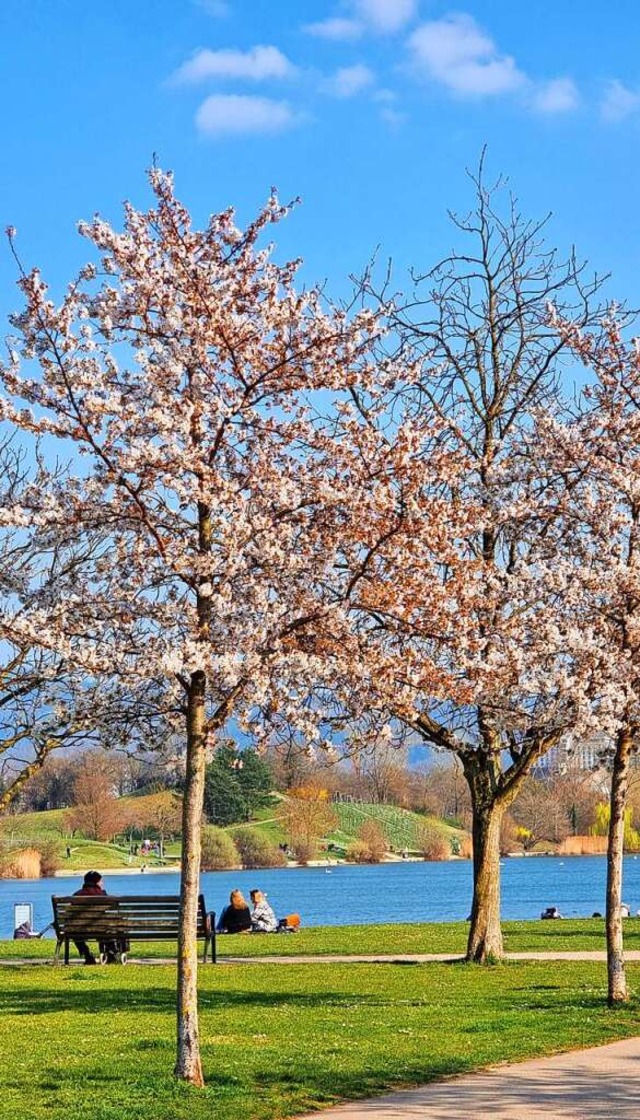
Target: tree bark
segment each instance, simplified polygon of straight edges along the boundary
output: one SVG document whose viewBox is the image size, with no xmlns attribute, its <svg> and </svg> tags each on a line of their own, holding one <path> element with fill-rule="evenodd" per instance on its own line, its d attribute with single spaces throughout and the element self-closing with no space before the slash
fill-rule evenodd
<svg viewBox="0 0 640 1120">
<path fill-rule="evenodd" d="M 199 1087 L 204 1085 L 199 1043 L 197 979 L 198 975 L 197 940 L 197 914 L 199 887 L 202 815 L 203 811 L 206 755 L 205 673 L 198 671 L 191 675 L 187 706 L 187 751 L 182 823 L 181 904 L 178 944 L 177 1039 L 177 1059 L 174 1072 L 177 1077 Z"/>
<path fill-rule="evenodd" d="M 625 819 L 630 759 L 633 742 L 629 728 L 622 728 L 617 737 L 612 773 L 607 861 L 606 930 L 607 949 L 608 997 L 609 1006 L 620 1004 L 628 999 L 623 947 L 623 926 L 621 914 Z"/>
<path fill-rule="evenodd" d="M 473 812 L 472 837 L 473 841 L 473 898 L 466 959 L 470 961 L 483 962 L 493 959 L 500 959 L 503 955 L 503 944 L 500 913 L 500 829 L 504 809 L 500 802 L 494 800 L 477 803 L 472 788 Z"/>
</svg>

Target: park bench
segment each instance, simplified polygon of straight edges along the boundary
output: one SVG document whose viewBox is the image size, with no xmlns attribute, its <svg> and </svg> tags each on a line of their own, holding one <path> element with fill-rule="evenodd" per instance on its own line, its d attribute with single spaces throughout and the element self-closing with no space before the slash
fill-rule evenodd
<svg viewBox="0 0 640 1120">
<path fill-rule="evenodd" d="M 71 941 L 111 941 L 117 943 L 121 960 L 125 962 L 128 943 L 132 941 L 144 941 L 177 940 L 180 911 L 180 896 L 142 895 L 120 896 L 57 896 L 53 895 L 52 902 L 54 919 L 53 924 L 57 939 L 54 961 L 59 963 L 61 950 L 64 944 L 64 963 L 69 964 L 69 947 Z M 197 939 L 204 941 L 203 963 L 207 961 L 207 954 L 210 946 L 212 963 L 216 962 L 215 915 L 207 913 L 203 894 L 198 897 Z"/>
</svg>

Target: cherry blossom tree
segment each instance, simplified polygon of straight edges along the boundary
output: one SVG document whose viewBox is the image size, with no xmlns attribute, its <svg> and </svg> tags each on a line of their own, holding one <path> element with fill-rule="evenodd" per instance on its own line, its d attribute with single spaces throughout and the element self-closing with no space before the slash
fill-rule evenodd
<svg viewBox="0 0 640 1120">
<path fill-rule="evenodd" d="M 29 487 L 37 484 L 40 476 L 37 468 L 30 469 L 27 455 L 19 449 L 16 441 L 7 436 L 0 444 L 0 777 L 2 782 L 0 794 L 0 812 L 7 809 L 54 751 L 84 743 L 91 728 L 90 712 L 96 701 L 96 696 L 78 689 L 76 676 L 57 654 L 40 646 L 36 638 L 22 636 L 15 620 L 29 609 L 34 575 L 49 593 L 73 571 L 79 558 L 67 550 L 51 549 L 46 541 L 37 539 L 29 527 L 14 528 L 4 524 L 3 511 L 19 504 Z"/>
<path fill-rule="evenodd" d="M 587 716 L 599 653 L 585 638 L 583 603 L 569 592 L 572 564 L 561 518 L 540 500 L 544 488 L 529 436 L 537 409 L 562 410 L 558 381 L 571 351 L 549 321 L 548 304 L 552 298 L 583 326 L 593 321 L 590 303 L 599 283 L 585 284 L 574 257 L 564 262 L 543 243 L 543 225 L 523 220 L 513 203 L 503 217 L 494 192 L 485 188 L 481 172 L 475 183 L 477 203 L 470 217 L 455 222 L 464 245 L 425 276 L 417 276 L 414 296 L 391 306 L 384 355 L 395 341 L 394 362 L 405 362 L 404 374 L 394 384 L 380 380 L 375 394 L 353 385 L 350 407 L 343 410 L 338 452 L 362 465 L 362 493 L 357 495 L 360 517 L 351 521 L 352 549 L 344 555 L 353 585 L 348 593 L 351 623 L 359 644 L 357 689 L 364 674 L 372 686 L 372 708 L 390 717 L 389 737 L 411 732 L 436 748 L 453 752 L 461 761 L 472 799 L 474 884 L 467 958 L 479 961 L 501 955 L 499 843 L 501 820 L 535 761 Z M 366 276 L 365 292 L 387 301 L 388 285 L 380 293 Z"/>
<path fill-rule="evenodd" d="M 98 533 L 101 542 L 62 593 L 38 598 L 13 622 L 22 639 L 36 641 L 92 680 L 111 679 L 134 696 L 147 684 L 166 696 L 166 709 L 186 739 L 178 977 L 176 1075 L 198 1086 L 203 1083 L 198 1030 L 196 926 L 202 808 L 207 750 L 232 716 L 250 730 L 257 711 L 274 710 L 310 739 L 316 734 L 317 714 L 299 700 L 313 686 L 324 658 L 316 637 L 329 607 L 315 596 L 321 572 L 336 546 L 329 487 L 306 456 L 311 439 L 309 400 L 322 391 L 342 390 L 353 380 L 366 378 L 376 318 L 366 309 L 353 315 L 326 309 L 319 291 L 295 289 L 296 261 L 278 267 L 258 241 L 265 230 L 287 213 L 274 196 L 244 232 L 237 229 L 231 209 L 215 216 L 199 231 L 175 196 L 171 177 L 155 169 L 149 175 L 156 202 L 146 213 L 127 205 L 122 233 L 98 217 L 79 231 L 99 253 L 99 263 L 86 265 L 56 305 L 38 271 L 20 272 L 25 309 L 14 318 L 0 414 L 18 429 L 57 441 L 78 466 L 62 486 L 53 477 L 4 511 L 14 527 L 33 525 L 53 539 L 83 541 Z M 341 620 L 336 615 L 328 628 L 335 639 Z M 315 635 L 302 640 L 312 621 Z"/>
<path fill-rule="evenodd" d="M 595 698 L 594 724 L 604 732 L 603 761 L 611 767 L 606 916 L 609 1004 L 615 1005 L 628 999 L 624 961 L 621 911 L 625 816 L 631 757 L 637 747 L 640 724 L 640 350 L 637 339 L 626 341 L 624 332 L 627 316 L 613 308 L 597 330 L 588 331 L 554 311 L 553 319 L 561 337 L 591 370 L 595 381 L 585 389 L 578 414 L 570 424 L 561 425 L 548 417 L 542 418 L 538 430 L 558 479 L 555 500 L 564 505 L 564 518 L 571 527 L 572 550 L 580 569 L 576 574 L 589 604 L 590 625 L 597 627 L 604 656 Z"/>
</svg>

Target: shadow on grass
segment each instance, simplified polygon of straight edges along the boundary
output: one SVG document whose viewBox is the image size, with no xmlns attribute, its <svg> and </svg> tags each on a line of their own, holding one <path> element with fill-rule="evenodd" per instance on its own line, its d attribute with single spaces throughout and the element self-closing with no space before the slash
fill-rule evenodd
<svg viewBox="0 0 640 1120">
<path fill-rule="evenodd" d="M 21 988 L 18 1000 L 15 991 L 0 990 L 0 1015 L 12 1016 L 48 1015 L 71 1011 L 81 1014 L 103 1014 L 116 1011 L 175 1013 L 176 998 L 175 989 L 151 987 L 133 990 L 121 988 L 103 989 L 94 986 L 73 984 L 62 990 L 48 990 L 40 988 Z M 267 1012 L 281 1006 L 305 1008 L 318 1008 L 319 999 L 324 1007 L 380 1006 L 397 1002 L 393 997 L 387 1000 L 374 993 L 370 995 L 339 992 L 323 992 L 320 998 L 317 992 L 301 993 L 288 990 L 282 992 L 260 991 L 231 991 L 227 989 L 219 992 L 200 991 L 198 1001 L 201 1011 L 227 1010 L 232 1018 L 235 1011 L 250 1010 L 261 1008 Z M 421 1004 L 423 1000 L 417 999 L 416 1004 Z"/>
<path fill-rule="evenodd" d="M 201 1048 L 208 1092 L 221 1091 L 244 1100 L 246 1106 L 260 1097 L 263 1102 L 270 1097 L 277 1102 L 279 1114 L 283 1103 L 289 1100 L 300 1102 L 300 1107 L 309 1108 L 315 1103 L 324 1104 L 375 1096 L 393 1089 L 420 1085 L 467 1072 L 475 1067 L 471 1056 L 459 1057 L 414 1059 L 403 1063 L 400 1076 L 393 1061 L 381 1057 L 378 1066 L 365 1059 L 361 1067 L 346 1069 L 329 1068 L 322 1053 L 296 1053 L 294 1069 L 288 1055 L 272 1056 L 268 1066 L 248 1061 L 239 1073 L 236 1066 L 233 1072 L 221 1068 L 218 1049 L 203 1040 Z M 152 1049 L 162 1064 L 162 1072 L 157 1067 L 142 1069 L 132 1061 L 127 1072 L 127 1089 L 151 1085 L 155 1094 L 163 1081 L 162 1091 L 189 1090 L 183 1085 L 178 1087 L 171 1074 L 175 1044 L 173 1040 L 151 1045 L 152 1040 L 143 1040 L 133 1048 L 142 1054 Z M 40 1089 L 55 1093 L 78 1087 L 76 1068 L 67 1070 L 43 1068 L 38 1085 Z M 122 1069 L 116 1071 L 88 1063 L 82 1072 L 83 1086 L 122 1087 Z"/>
<path fill-rule="evenodd" d="M 427 1059 L 403 1062 L 401 1078 L 390 1063 L 386 1069 L 375 1070 L 369 1063 L 359 1070 L 346 1071 L 333 1068 L 329 1071 L 323 1063 L 307 1059 L 294 1070 L 256 1068 L 251 1075 L 255 1085 L 265 1090 L 271 1089 L 276 1093 L 302 1089 L 311 1098 L 323 1103 L 341 1100 L 351 1100 L 381 1093 L 398 1087 L 417 1086 L 467 1072 L 474 1067 L 471 1058 Z M 214 1073 L 206 1079 L 212 1083 L 215 1079 Z"/>
</svg>

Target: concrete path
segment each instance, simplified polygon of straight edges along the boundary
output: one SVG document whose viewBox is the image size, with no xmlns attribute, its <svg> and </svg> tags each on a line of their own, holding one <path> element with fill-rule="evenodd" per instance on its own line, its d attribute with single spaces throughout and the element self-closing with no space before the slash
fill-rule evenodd
<svg viewBox="0 0 640 1120">
<path fill-rule="evenodd" d="M 532 1060 L 446 1080 L 411 1090 L 404 1090 L 378 1098 L 351 1103 L 314 1114 L 305 1120 L 456 1120 L 611 1120 L 637 1120 L 640 1116 L 640 1037 L 592 1049 Z"/>
<path fill-rule="evenodd" d="M 463 961 L 463 954 L 437 953 L 435 954 L 401 954 L 341 955 L 337 954 L 246 957 L 218 956 L 218 963 L 242 964 L 249 963 L 263 964 L 348 963 L 412 964 Z M 551 961 L 556 960 L 606 962 L 606 952 L 597 950 L 585 951 L 528 952 L 506 953 L 504 959 L 514 961 Z M 626 962 L 640 962 L 640 950 L 631 950 L 624 953 Z"/>
<path fill-rule="evenodd" d="M 345 964 L 356 963 L 379 964 L 416 964 L 463 961 L 463 954 L 436 953 L 432 954 L 366 954 L 352 955 L 336 954 L 264 956 L 238 956 L 218 955 L 218 964 L 276 964 L 280 965 L 295 964 Z M 506 953 L 504 959 L 514 961 L 579 961 L 606 962 L 606 952 L 598 950 L 581 951 L 531 952 Z M 0 966 L 51 964 L 53 958 L 2 958 Z M 163 965 L 175 963 L 175 958 L 147 958 L 129 955 L 129 964 L 152 964 Z M 640 950 L 625 951 L 625 961 L 629 963 L 640 962 Z M 74 957 L 70 963 L 77 966 L 83 962 Z"/>
</svg>

